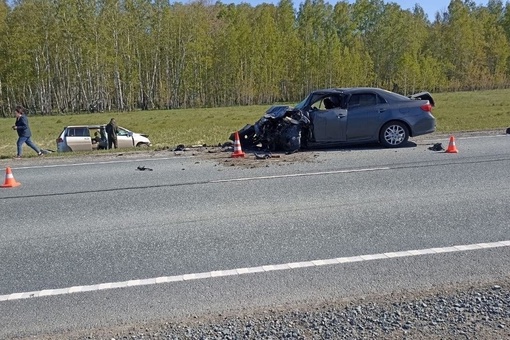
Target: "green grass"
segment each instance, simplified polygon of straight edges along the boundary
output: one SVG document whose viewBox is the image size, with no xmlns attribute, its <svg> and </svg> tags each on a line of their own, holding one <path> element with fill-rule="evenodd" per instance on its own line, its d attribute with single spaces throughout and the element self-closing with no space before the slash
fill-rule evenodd
<svg viewBox="0 0 510 340">
<path fill-rule="evenodd" d="M 248 124 L 252 124 L 261 117 L 270 105 L 198 109 L 187 109 L 152 111 L 142 111 L 123 113 L 98 113 L 92 114 L 48 116 L 29 116 L 29 120 L 34 142 L 42 148 L 56 150 L 56 139 L 65 126 L 75 124 L 93 124 L 106 123 L 114 116 L 119 125 L 139 133 L 147 133 L 153 145 L 152 149 L 172 148 L 179 144 L 190 145 L 217 145 L 227 141 L 230 134 Z M 432 94 L 436 102 L 433 113 L 437 120 L 437 131 L 441 133 L 451 133 L 463 131 L 469 131 L 499 129 L 505 129 L 510 126 L 510 89 L 502 90 L 446 93 Z M 11 128 L 15 119 L 13 115 L 13 118 L 0 118 L 0 158 L 9 158 L 15 156 L 17 135 Z M 36 156 L 34 152 L 24 145 L 24 156 Z"/>
<path fill-rule="evenodd" d="M 468 131 L 485 130 L 506 128 L 510 126 L 510 89 L 503 90 L 481 91 L 432 94 L 437 103 L 433 113 L 437 120 L 437 131 L 447 133 L 462 131 Z"/>
</svg>

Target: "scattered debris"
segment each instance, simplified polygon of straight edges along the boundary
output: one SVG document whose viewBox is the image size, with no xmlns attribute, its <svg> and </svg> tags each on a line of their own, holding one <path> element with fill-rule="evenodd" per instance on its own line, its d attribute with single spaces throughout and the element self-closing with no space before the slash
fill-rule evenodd
<svg viewBox="0 0 510 340">
<path fill-rule="evenodd" d="M 441 143 L 435 143 L 434 145 L 428 148 L 429 150 L 436 151 L 443 151 L 445 150 L 442 145 Z"/>
<path fill-rule="evenodd" d="M 270 153 L 266 153 L 262 154 L 254 153 L 256 159 L 267 159 L 272 157 L 272 154 Z"/>
<path fill-rule="evenodd" d="M 135 169 L 137 170 L 142 171 L 148 170 L 146 171 L 154 171 L 152 170 L 154 169 L 143 166 L 139 166 Z"/>
<path fill-rule="evenodd" d="M 228 141 L 224 143 L 221 146 L 221 148 L 225 149 L 228 148 L 233 148 L 233 141 Z"/>
</svg>

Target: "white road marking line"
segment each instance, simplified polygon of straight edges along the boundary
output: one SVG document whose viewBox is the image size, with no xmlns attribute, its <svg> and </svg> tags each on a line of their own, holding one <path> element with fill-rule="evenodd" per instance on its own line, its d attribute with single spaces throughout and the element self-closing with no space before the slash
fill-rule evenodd
<svg viewBox="0 0 510 340">
<path fill-rule="evenodd" d="M 241 275 L 284 270 L 291 270 L 309 267 L 317 267 L 327 265 L 335 265 L 367 261 L 382 260 L 423 255 L 430 255 L 446 253 L 472 251 L 486 249 L 505 247 L 510 247 L 510 240 L 505 241 L 452 246 L 448 247 L 423 249 L 393 252 L 327 259 L 321 259 L 309 261 L 241 268 L 188 274 L 144 279 L 136 279 L 120 282 L 101 283 L 92 285 L 78 286 L 56 289 L 45 289 L 38 291 L 15 293 L 4 295 L 0 295 L 0 301 L 12 301 L 33 298 L 53 296 L 121 288 L 143 286 L 174 282 L 180 282 L 213 278 L 237 275 Z"/>
<path fill-rule="evenodd" d="M 324 175 L 357 173 L 377 171 L 391 170 L 391 167 L 377 167 L 375 168 L 367 168 L 355 169 L 343 170 L 329 171 L 319 172 L 301 173 L 282 175 L 260 176 L 228 179 L 218 180 L 213 180 L 205 182 L 204 183 L 212 184 L 238 182 L 258 180 L 289 178 Z M 87 165 L 131 162 L 127 160 L 125 161 L 116 161 L 96 163 L 69 164 L 40 166 L 28 167 L 12 168 L 15 170 L 24 169 L 47 168 L 63 167 L 68 166 Z M 156 160 L 163 160 L 163 158 L 159 158 Z M 167 159 L 174 159 L 172 158 L 164 158 Z"/>
<path fill-rule="evenodd" d="M 489 135 L 471 136 L 467 136 L 463 137 L 455 138 L 456 140 L 459 139 L 477 139 L 488 138 L 505 137 L 505 138 L 509 135 L 505 134 L 499 134 L 495 135 Z"/>
<path fill-rule="evenodd" d="M 391 167 L 380 167 L 378 168 L 374 168 L 356 169 L 346 170 L 328 171 L 320 172 L 304 173 L 281 175 L 263 176 L 253 177 L 249 177 L 233 179 L 215 180 L 210 181 L 207 183 L 220 183 L 240 181 L 245 181 L 265 179 L 289 178 L 296 177 L 313 176 L 324 175 L 337 174 L 350 173 L 367 172 L 372 171 L 391 170 Z"/>
<path fill-rule="evenodd" d="M 431 143 L 438 142 L 449 139 L 449 136 L 454 136 L 456 141 L 458 140 L 473 139 L 493 138 L 506 137 L 510 136 L 510 135 L 506 134 L 486 135 L 471 136 L 455 137 L 455 133 L 453 133 L 443 138 L 439 137 L 435 138 L 425 139 L 419 142 L 423 142 L 425 145 L 427 142 Z"/>
<path fill-rule="evenodd" d="M 176 157 L 155 158 L 139 159 L 133 159 L 106 161 L 91 162 L 81 163 L 56 164 L 50 165 L 39 165 L 20 167 L 11 167 L 12 170 L 30 169 L 51 168 L 68 167 L 87 165 L 94 165 L 113 164 L 128 163 L 139 162 L 158 161 L 162 160 L 185 159 L 195 158 L 192 156 L 180 156 Z"/>
</svg>

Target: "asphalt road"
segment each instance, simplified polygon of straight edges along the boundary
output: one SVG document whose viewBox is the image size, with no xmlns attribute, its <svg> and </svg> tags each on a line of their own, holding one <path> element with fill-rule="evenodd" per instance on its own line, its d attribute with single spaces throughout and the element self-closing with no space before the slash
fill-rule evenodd
<svg viewBox="0 0 510 340">
<path fill-rule="evenodd" d="M 340 298 L 429 288 L 438 285 L 478 282 L 508 277 L 510 270 L 510 181 L 510 136 L 480 136 L 471 138 L 457 138 L 458 155 L 427 150 L 433 141 L 426 141 L 396 150 L 373 147 L 355 147 L 310 152 L 309 161 L 255 167 L 225 166 L 221 159 L 207 160 L 191 156 L 168 156 L 97 158 L 82 160 L 49 159 L 17 162 L 1 159 L 0 166 L 11 166 L 14 177 L 22 186 L 0 190 L 0 338 L 182 318 L 187 316 Z M 137 171 L 138 166 L 150 167 L 153 171 Z M 446 146 L 449 140 L 439 140 Z"/>
</svg>

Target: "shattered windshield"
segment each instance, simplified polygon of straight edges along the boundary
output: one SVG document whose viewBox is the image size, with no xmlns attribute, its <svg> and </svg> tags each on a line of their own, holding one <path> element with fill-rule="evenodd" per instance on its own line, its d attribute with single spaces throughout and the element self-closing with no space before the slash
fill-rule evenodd
<svg viewBox="0 0 510 340">
<path fill-rule="evenodd" d="M 295 106 L 296 109 L 305 111 L 310 110 L 324 109 L 341 108 L 345 108 L 345 100 L 343 95 L 337 93 L 327 92 L 320 92 L 316 93 L 312 93 L 301 102 Z M 325 104 L 327 100 L 330 104 Z"/>
<path fill-rule="evenodd" d="M 295 109 L 307 111 L 305 110 L 310 109 L 316 109 L 322 107 L 322 101 L 326 98 L 331 99 L 334 103 L 333 107 L 338 107 L 345 108 L 345 101 L 343 95 L 330 92 L 318 92 L 316 93 L 312 93 L 309 95 L 302 101 L 295 106 Z"/>
<path fill-rule="evenodd" d="M 306 104 L 308 100 L 308 98 L 311 96 L 307 96 L 306 98 L 295 106 L 295 109 L 302 110 L 304 110 Z"/>
<path fill-rule="evenodd" d="M 322 99 L 325 95 L 322 93 L 313 93 L 309 95 L 304 99 L 304 100 L 296 105 L 295 108 L 299 110 L 305 110 L 310 109 L 310 106 L 322 100 Z"/>
</svg>

